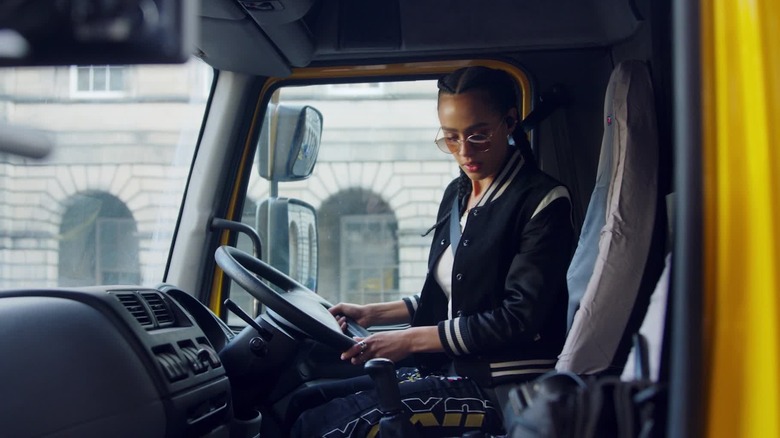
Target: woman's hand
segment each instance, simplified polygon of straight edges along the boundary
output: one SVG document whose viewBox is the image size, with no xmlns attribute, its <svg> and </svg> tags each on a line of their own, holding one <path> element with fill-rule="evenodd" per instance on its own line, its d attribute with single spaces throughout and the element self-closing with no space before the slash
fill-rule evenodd
<svg viewBox="0 0 780 438">
<path fill-rule="evenodd" d="M 410 315 L 406 305 L 403 300 L 399 300 L 385 303 L 376 303 L 361 305 L 346 303 L 340 303 L 333 306 L 329 309 L 330 313 L 336 318 L 343 331 L 346 329 L 346 318 L 350 318 L 362 327 L 367 328 L 375 325 L 390 324 L 402 324 L 410 322 Z"/>
<path fill-rule="evenodd" d="M 341 354 L 341 360 L 348 360 L 355 365 L 362 365 L 369 360 L 375 358 L 380 357 L 389 359 L 394 362 L 398 362 L 411 354 L 411 347 L 407 339 L 406 330 L 399 331 L 390 331 L 377 333 L 365 338 L 354 337 L 359 342 Z"/>
<path fill-rule="evenodd" d="M 346 318 L 350 318 L 363 327 L 368 327 L 373 324 L 372 313 L 367 305 L 359 305 L 347 303 L 340 303 L 333 306 L 329 309 L 330 313 L 334 316 L 341 327 L 342 331 L 346 331 L 347 327 Z"/>
<path fill-rule="evenodd" d="M 341 355 L 341 360 L 349 360 L 352 364 L 361 365 L 371 359 L 380 357 L 389 359 L 396 363 L 401 360 L 416 352 L 440 352 L 444 351 L 443 347 L 439 338 L 436 325 L 435 326 L 418 327 L 401 330 L 379 332 L 365 338 L 355 337 L 357 343 Z"/>
</svg>

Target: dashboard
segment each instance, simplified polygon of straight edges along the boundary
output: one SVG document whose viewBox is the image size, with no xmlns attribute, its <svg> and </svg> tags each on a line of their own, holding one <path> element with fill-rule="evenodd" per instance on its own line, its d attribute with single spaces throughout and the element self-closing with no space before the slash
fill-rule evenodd
<svg viewBox="0 0 780 438">
<path fill-rule="evenodd" d="M 234 337 L 232 331 L 189 294 L 172 287 L 153 289 L 117 286 L 100 288 L 0 291 L 0 395 L 0 428 L 7 437 L 52 436 L 173 437 L 189 436 L 228 437 L 233 416 L 230 381 L 218 352 Z"/>
</svg>

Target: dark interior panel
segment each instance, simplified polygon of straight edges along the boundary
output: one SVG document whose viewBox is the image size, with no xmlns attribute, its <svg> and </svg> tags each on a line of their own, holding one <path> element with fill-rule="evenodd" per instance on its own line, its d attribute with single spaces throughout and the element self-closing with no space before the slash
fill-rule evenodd
<svg viewBox="0 0 780 438">
<path fill-rule="evenodd" d="M 5 335 L 0 338 L 0 371 L 0 393 L 14 395 L 3 399 L 0 417 L 4 436 L 119 436 L 123 437 L 160 436 L 221 436 L 231 416 L 230 387 L 219 357 L 203 332 L 177 303 L 156 290 L 111 290 L 91 288 L 83 290 L 42 290 L 12 291 L 0 293 L 0 329 Z"/>
</svg>

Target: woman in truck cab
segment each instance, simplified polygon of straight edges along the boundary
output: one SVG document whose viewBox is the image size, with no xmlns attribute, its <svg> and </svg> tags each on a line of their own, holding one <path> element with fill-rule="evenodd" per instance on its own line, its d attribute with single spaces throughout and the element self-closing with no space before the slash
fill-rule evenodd
<svg viewBox="0 0 780 438">
<path fill-rule="evenodd" d="M 403 330 L 376 332 L 360 341 L 340 357 L 360 366 L 373 357 L 385 357 L 397 363 L 412 356 L 419 372 L 399 374 L 401 395 L 414 423 L 425 428 L 424 436 L 455 436 L 477 428 L 493 434 L 502 432 L 502 417 L 496 405 L 496 392 L 507 385 L 529 380 L 553 369 L 565 339 L 567 302 L 566 273 L 573 243 L 569 193 L 560 183 L 537 168 L 523 130 L 518 127 L 518 98 L 514 80 L 505 72 L 484 67 L 464 67 L 439 79 L 438 114 L 441 127 L 434 142 L 441 150 L 452 155 L 460 168 L 460 175 L 447 186 L 438 211 L 437 222 L 427 233 L 434 232 L 428 263 L 428 274 L 420 294 L 394 302 L 363 305 L 341 303 L 330 309 L 344 327 L 348 316 L 363 326 L 408 323 L 412 326 Z M 376 398 L 369 380 L 364 385 L 352 382 L 323 396 L 323 403 L 302 413 L 292 429 L 297 436 L 319 436 L 350 431 L 352 436 L 366 436 L 378 422 Z"/>
</svg>

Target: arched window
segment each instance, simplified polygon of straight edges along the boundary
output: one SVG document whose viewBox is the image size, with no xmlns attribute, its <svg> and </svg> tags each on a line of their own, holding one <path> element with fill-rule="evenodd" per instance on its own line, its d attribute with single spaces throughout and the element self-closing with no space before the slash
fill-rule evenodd
<svg viewBox="0 0 780 438">
<path fill-rule="evenodd" d="M 389 205 L 374 193 L 361 189 L 352 189 L 342 191 L 326 200 L 317 211 L 320 231 L 319 248 L 319 290 L 322 295 L 335 302 L 342 301 L 357 303 L 369 303 L 387 301 L 398 299 L 398 267 L 399 263 L 398 242 L 398 227 L 396 218 Z"/>
<path fill-rule="evenodd" d="M 101 192 L 88 192 L 75 195 L 69 201 L 60 226 L 58 280 L 59 286 L 74 286 L 128 284 L 139 284 L 141 280 L 139 261 L 139 248 L 136 224 L 131 212 L 122 201 L 109 194 Z"/>
</svg>

